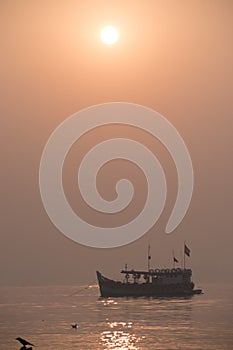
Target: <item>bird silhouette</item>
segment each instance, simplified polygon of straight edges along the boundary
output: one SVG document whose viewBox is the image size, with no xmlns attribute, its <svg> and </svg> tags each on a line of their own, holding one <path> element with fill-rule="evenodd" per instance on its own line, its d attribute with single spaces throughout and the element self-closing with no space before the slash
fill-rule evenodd
<svg viewBox="0 0 233 350">
<path fill-rule="evenodd" d="M 20 337 L 17 337 L 16 340 L 17 340 L 24 346 L 19 350 L 29 349 L 27 350 L 31 349 L 29 348 L 30 349 L 26 348 L 26 344 L 27 345 L 35 346 L 35 345 Z"/>
<path fill-rule="evenodd" d="M 73 329 L 77 329 L 78 326 L 76 322 L 75 324 L 71 324 L 71 326 Z"/>
</svg>

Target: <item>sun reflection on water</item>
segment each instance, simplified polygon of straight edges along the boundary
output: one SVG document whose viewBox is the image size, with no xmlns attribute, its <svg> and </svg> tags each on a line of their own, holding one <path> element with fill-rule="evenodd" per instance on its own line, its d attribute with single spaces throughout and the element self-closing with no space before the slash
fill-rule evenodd
<svg viewBox="0 0 233 350">
<path fill-rule="evenodd" d="M 114 300 L 110 299 L 108 299 L 100 301 L 102 302 L 104 306 L 111 306 L 119 304 Z"/>
<path fill-rule="evenodd" d="M 131 333 L 130 330 L 132 329 L 133 323 L 131 322 L 108 322 L 108 326 L 110 330 L 107 330 L 101 333 L 101 341 L 104 346 L 104 349 L 109 349 L 130 350 L 138 350 L 139 348 L 137 344 L 141 338 L 137 338 L 135 334 Z"/>
</svg>

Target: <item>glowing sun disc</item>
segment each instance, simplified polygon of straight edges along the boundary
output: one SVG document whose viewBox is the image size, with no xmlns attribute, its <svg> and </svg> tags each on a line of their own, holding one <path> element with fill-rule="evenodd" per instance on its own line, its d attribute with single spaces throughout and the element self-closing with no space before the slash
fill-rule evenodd
<svg viewBox="0 0 233 350">
<path fill-rule="evenodd" d="M 111 26 L 107 26 L 102 29 L 101 32 L 100 36 L 103 43 L 107 45 L 111 45 L 117 42 L 118 40 L 119 35 L 117 29 Z"/>
</svg>

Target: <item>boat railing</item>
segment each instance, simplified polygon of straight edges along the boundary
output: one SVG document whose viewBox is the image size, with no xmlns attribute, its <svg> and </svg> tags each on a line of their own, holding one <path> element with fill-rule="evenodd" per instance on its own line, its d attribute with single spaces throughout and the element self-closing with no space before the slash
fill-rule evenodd
<svg viewBox="0 0 233 350">
<path fill-rule="evenodd" d="M 138 277 L 143 275 L 144 277 L 148 276 L 175 275 L 180 275 L 178 274 L 185 275 L 190 275 L 192 274 L 192 270 L 190 269 L 173 268 L 171 269 L 151 269 L 148 271 L 140 271 L 132 269 L 130 270 L 122 270 L 121 273 L 125 274 L 128 276 L 130 275 Z"/>
</svg>

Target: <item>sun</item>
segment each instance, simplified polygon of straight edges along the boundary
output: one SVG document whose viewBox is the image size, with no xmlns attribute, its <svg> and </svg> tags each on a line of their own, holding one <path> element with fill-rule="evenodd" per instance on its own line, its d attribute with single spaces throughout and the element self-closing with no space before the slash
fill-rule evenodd
<svg viewBox="0 0 233 350">
<path fill-rule="evenodd" d="M 117 42 L 119 37 L 119 36 L 118 32 L 116 28 L 112 26 L 107 26 L 102 29 L 100 35 L 102 42 L 107 45 L 111 45 Z"/>
</svg>

